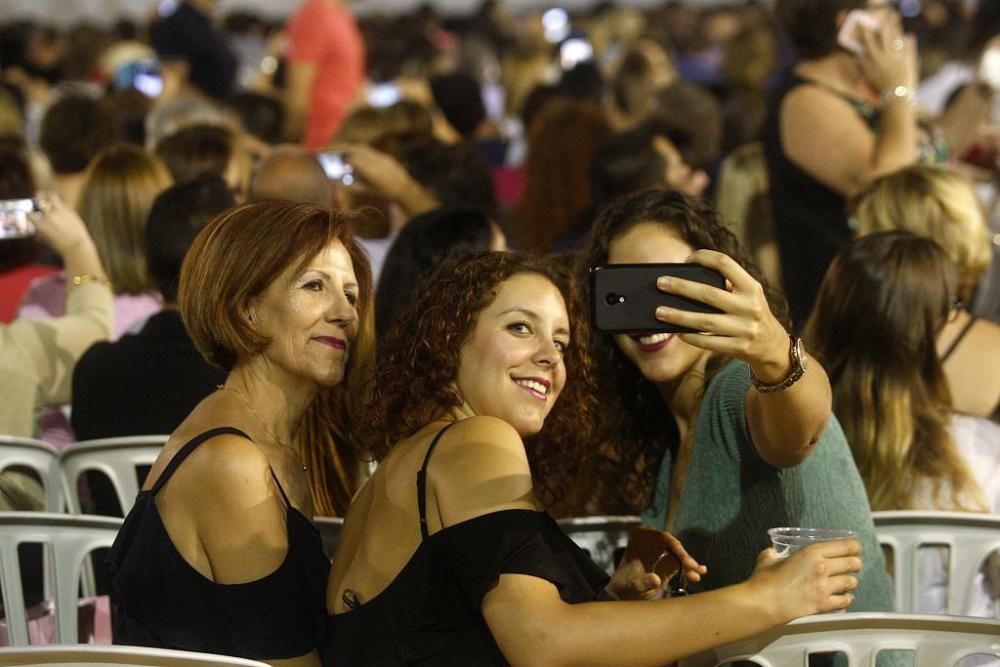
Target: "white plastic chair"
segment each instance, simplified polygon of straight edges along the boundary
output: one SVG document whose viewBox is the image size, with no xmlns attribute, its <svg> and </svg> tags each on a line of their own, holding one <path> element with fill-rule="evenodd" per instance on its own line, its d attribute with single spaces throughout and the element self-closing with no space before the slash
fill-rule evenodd
<svg viewBox="0 0 1000 667">
<path fill-rule="evenodd" d="M 920 547 L 943 545 L 949 547 L 948 570 L 947 615 L 963 615 L 969 602 L 973 597 L 973 585 L 977 574 L 991 552 L 1000 549 L 1000 516 L 960 512 L 922 511 L 885 511 L 871 513 L 879 543 L 892 549 L 894 565 L 894 607 L 899 612 L 912 612 L 920 587 L 918 561 Z"/>
<path fill-rule="evenodd" d="M 79 581 L 90 553 L 98 548 L 111 546 L 123 521 L 119 518 L 35 512 L 0 512 L 0 582 L 9 637 L 12 646 L 25 646 L 29 643 L 27 623 L 18 556 L 18 545 L 24 543 L 41 543 L 47 546 L 46 565 L 46 587 L 51 593 L 55 603 L 56 636 L 59 643 L 72 643 L 78 641 L 77 622 Z"/>
<path fill-rule="evenodd" d="M 1000 621 L 966 617 L 877 613 L 844 613 L 809 616 L 748 639 L 723 646 L 681 660 L 678 667 L 714 667 L 732 661 L 742 660 L 764 667 L 807 667 L 810 654 L 840 652 L 847 656 L 847 667 L 875 667 L 877 655 L 882 651 L 914 651 L 914 667 L 951 667 L 967 656 L 983 654 L 1000 658 Z"/>
<path fill-rule="evenodd" d="M 315 517 L 314 522 L 321 535 L 323 542 L 324 550 L 327 556 L 332 560 L 335 552 L 338 538 L 343 525 L 344 519 L 336 517 Z"/>
<path fill-rule="evenodd" d="M 148 667 L 268 667 L 263 662 L 213 654 L 152 648 L 125 646 L 66 645 L 62 646 L 42 646 L 7 648 L 0 649 L 0 667 L 24 667 L 38 665 L 69 665 L 95 667 L 108 667 L 116 665 L 140 665 Z"/>
<path fill-rule="evenodd" d="M 582 548 L 588 551 L 592 560 L 610 573 L 614 571 L 616 551 L 627 546 L 630 532 L 641 523 L 638 516 L 593 516 L 589 517 L 574 517 L 557 520 L 560 528 Z"/>
<path fill-rule="evenodd" d="M 81 508 L 78 485 L 80 475 L 89 470 L 101 472 L 111 480 L 123 512 L 127 514 L 133 505 L 140 488 L 136 471 L 137 466 L 152 466 L 168 436 L 164 435 L 148 435 L 111 438 L 76 442 L 61 451 L 60 456 L 63 482 L 70 514 L 81 514 Z"/>
<path fill-rule="evenodd" d="M 0 435 L 0 471 L 13 466 L 23 466 L 31 469 L 39 475 L 45 490 L 45 511 L 54 512 L 63 512 L 63 492 L 60 479 L 59 451 L 51 445 L 37 439 L 5 435 Z"/>
</svg>

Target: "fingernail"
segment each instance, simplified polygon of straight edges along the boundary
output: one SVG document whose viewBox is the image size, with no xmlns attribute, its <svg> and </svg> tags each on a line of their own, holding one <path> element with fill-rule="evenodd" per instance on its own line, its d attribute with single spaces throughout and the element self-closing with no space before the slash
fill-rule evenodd
<svg viewBox="0 0 1000 667">
<path fill-rule="evenodd" d="M 666 317 L 669 313 L 669 308 L 662 306 L 656 308 L 655 313 L 657 317 Z"/>
<path fill-rule="evenodd" d="M 671 278 L 664 276 L 660 276 L 657 281 L 657 286 L 660 288 L 666 288 L 670 287 L 671 283 Z"/>
</svg>

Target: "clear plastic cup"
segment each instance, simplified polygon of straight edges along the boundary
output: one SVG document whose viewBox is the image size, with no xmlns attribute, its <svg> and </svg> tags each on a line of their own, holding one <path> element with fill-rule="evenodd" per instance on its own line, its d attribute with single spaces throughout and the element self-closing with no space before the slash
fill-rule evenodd
<svg viewBox="0 0 1000 667">
<path fill-rule="evenodd" d="M 845 529 L 813 528 L 796 527 L 776 527 L 768 530 L 772 545 L 779 558 L 784 558 L 804 547 L 814 543 L 853 538 L 857 538 L 856 531 Z"/>
</svg>

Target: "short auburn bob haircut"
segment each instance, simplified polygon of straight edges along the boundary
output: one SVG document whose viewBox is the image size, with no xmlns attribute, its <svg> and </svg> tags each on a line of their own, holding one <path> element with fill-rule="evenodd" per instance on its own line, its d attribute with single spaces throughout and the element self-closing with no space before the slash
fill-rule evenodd
<svg viewBox="0 0 1000 667">
<path fill-rule="evenodd" d="M 178 302 L 182 317 L 196 347 L 209 363 L 230 371 L 238 362 L 261 352 L 270 341 L 256 330 L 249 316 L 253 300 L 261 295 L 275 279 L 290 267 L 302 267 L 333 240 L 341 241 L 349 254 L 358 283 L 359 297 L 357 304 L 359 324 L 366 321 L 372 298 L 372 281 L 369 263 L 364 251 L 355 243 L 351 230 L 352 220 L 350 215 L 309 204 L 269 200 L 240 206 L 219 214 L 199 233 L 186 256 L 181 269 Z"/>
</svg>

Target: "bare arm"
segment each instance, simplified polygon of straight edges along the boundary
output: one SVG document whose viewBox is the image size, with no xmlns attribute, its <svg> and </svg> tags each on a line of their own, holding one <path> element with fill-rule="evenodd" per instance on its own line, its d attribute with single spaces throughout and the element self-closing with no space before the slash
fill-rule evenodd
<svg viewBox="0 0 1000 667">
<path fill-rule="evenodd" d="M 862 189 L 879 176 L 895 171 L 916 161 L 917 131 L 915 111 L 907 99 L 888 95 L 883 102 L 880 133 L 876 136 L 846 100 L 819 86 L 802 86 L 790 93 L 780 112 L 780 132 L 783 149 L 794 163 L 834 191 L 847 196 Z M 911 37 L 902 35 L 898 27 L 891 25 L 880 31 L 862 31 L 869 54 L 861 60 L 863 73 L 873 88 L 882 95 L 902 87 L 912 94 L 916 85 L 916 41 Z"/>
<path fill-rule="evenodd" d="M 297 60 L 289 60 L 288 65 L 288 73 L 286 81 L 285 100 L 286 116 L 285 137 L 290 140 L 297 140 L 302 136 L 306 124 L 310 98 L 313 84 L 317 75 L 317 68 L 313 63 Z"/>
<path fill-rule="evenodd" d="M 850 573 L 860 571 L 860 545 L 854 540 L 818 544 L 784 561 L 775 560 L 773 550 L 763 551 L 750 581 L 689 597 L 652 601 L 622 602 L 600 602 L 570 605 L 562 601 L 552 583 L 522 575 L 501 575 L 498 585 L 485 596 L 482 606 L 484 617 L 505 657 L 514 665 L 662 665 L 704 650 L 755 634 L 803 615 L 844 608 L 850 604 L 856 580 Z"/>
<path fill-rule="evenodd" d="M 72 373 L 76 362 L 91 345 L 110 336 L 113 323 L 113 297 L 94 244 L 81 219 L 72 208 L 53 198 L 44 213 L 35 220 L 39 236 L 63 258 L 67 276 L 66 315 L 49 320 L 15 322 L 11 330 L 15 339 L 32 362 L 48 404 L 61 404 L 70 401 Z M 78 287 L 71 284 L 75 276 L 84 281 Z"/>
<path fill-rule="evenodd" d="M 721 290 L 707 285 L 674 278 L 660 279 L 660 289 L 708 303 L 722 310 L 722 314 L 702 314 L 661 307 L 656 316 L 666 322 L 687 326 L 705 333 L 680 335 L 684 341 L 707 350 L 728 355 L 747 362 L 762 384 L 778 384 L 788 375 L 791 363 L 789 335 L 771 312 L 760 284 L 732 259 L 725 254 L 709 250 L 698 250 L 688 260 L 718 270 L 732 286 L 732 291 Z M 832 411 L 832 393 L 827 375 L 819 363 L 810 358 L 807 371 L 798 382 L 786 389 L 768 394 L 761 394 L 751 387 L 747 394 L 748 424 L 751 437 L 762 458 L 775 467 L 791 467 L 805 460 L 818 440 Z"/>
</svg>

